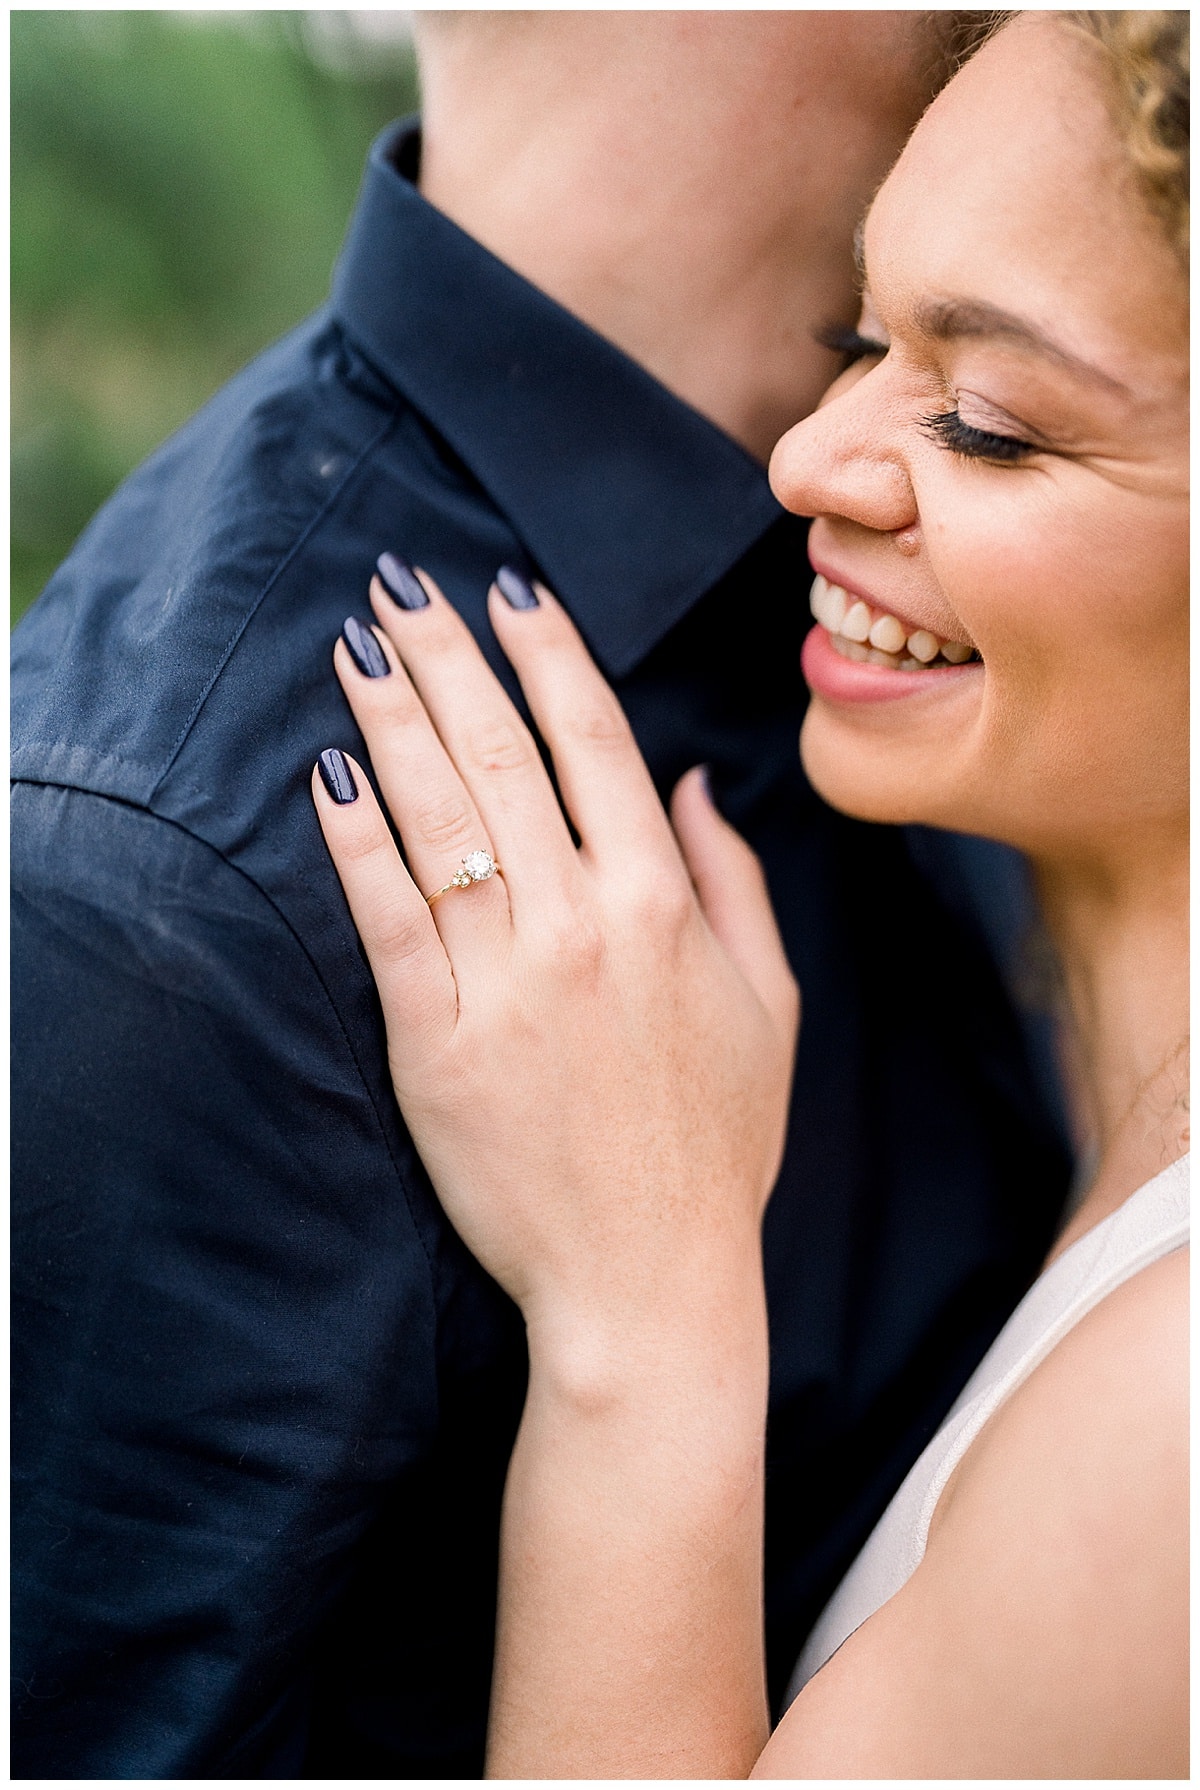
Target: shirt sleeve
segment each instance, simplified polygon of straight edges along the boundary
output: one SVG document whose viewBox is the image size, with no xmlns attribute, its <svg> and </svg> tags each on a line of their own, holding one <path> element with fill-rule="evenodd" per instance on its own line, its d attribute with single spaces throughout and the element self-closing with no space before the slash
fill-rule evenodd
<svg viewBox="0 0 1200 1790">
<path fill-rule="evenodd" d="M 22 784 L 13 798 L 14 1608 L 14 1771 L 18 1777 L 143 1778 L 294 1775 L 278 1749 L 297 1728 L 305 1652 L 381 1499 L 426 1458 L 436 1421 L 435 1319 L 430 1262 L 370 1091 L 311 958 L 265 895 L 214 851 L 173 824 L 133 807 L 79 791 Z"/>
</svg>

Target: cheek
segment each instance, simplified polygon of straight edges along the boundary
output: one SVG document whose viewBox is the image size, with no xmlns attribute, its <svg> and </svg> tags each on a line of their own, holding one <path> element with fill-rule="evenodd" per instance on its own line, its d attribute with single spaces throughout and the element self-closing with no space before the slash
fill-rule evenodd
<svg viewBox="0 0 1200 1790">
<path fill-rule="evenodd" d="M 960 613 L 987 666 L 979 740 L 985 752 L 1064 797 L 1069 789 L 1091 812 L 1129 802 L 1138 807 L 1177 799 L 1187 715 L 1187 517 L 1180 500 L 1157 500 L 1104 484 L 1086 469 L 1066 466 L 1061 477 L 1014 478 L 1009 488 L 992 478 L 943 507 L 925 527 L 930 563 L 948 602 Z"/>
<path fill-rule="evenodd" d="M 1007 489 L 997 479 L 922 507 L 923 528 L 932 572 L 948 603 L 962 618 L 989 667 L 999 675 L 1013 670 L 1056 679 L 1082 663 L 1096 664 L 1111 656 L 1127 667 L 1131 654 L 1154 658 L 1178 652 L 1187 643 L 1187 507 L 1177 499 L 1157 500 L 1104 485 L 1098 502 L 1094 476 L 1067 466 L 1063 480 L 1033 478 Z"/>
</svg>

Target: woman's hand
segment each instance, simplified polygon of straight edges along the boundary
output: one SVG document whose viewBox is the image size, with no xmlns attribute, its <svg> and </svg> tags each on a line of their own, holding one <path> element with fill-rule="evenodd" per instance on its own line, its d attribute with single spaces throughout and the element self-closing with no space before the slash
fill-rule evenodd
<svg viewBox="0 0 1200 1790">
<path fill-rule="evenodd" d="M 523 1308 L 528 1325 L 589 1373 L 588 1350 L 620 1338 L 632 1348 L 647 1327 L 706 1326 L 757 1270 L 759 1224 L 781 1157 L 799 1003 L 755 856 L 713 809 L 700 770 L 682 779 L 667 819 L 620 707 L 559 604 L 539 585 L 537 605 L 516 609 L 492 586 L 490 616 L 550 751 L 565 807 L 582 843 L 575 847 L 533 739 L 459 618 L 428 575 L 419 575 L 428 603 L 402 609 L 375 578 L 370 592 L 388 675 L 365 676 L 341 639 L 334 660 L 409 864 L 406 870 L 365 775 L 352 766 L 358 799 L 337 803 L 314 771 L 313 790 L 323 830 L 379 987 L 397 1098 L 448 1215 L 474 1253 Z M 477 848 L 493 854 L 502 874 L 426 902 Z"/>
</svg>

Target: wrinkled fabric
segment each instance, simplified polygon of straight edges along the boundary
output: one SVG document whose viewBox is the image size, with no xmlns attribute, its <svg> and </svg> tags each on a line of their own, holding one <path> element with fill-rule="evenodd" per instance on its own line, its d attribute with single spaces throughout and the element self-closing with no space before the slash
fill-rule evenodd
<svg viewBox="0 0 1200 1790">
<path fill-rule="evenodd" d="M 344 617 L 364 613 L 372 562 L 386 548 L 435 574 L 516 696 L 486 620 L 485 590 L 502 561 L 547 578 L 615 683 L 661 790 L 704 760 L 724 810 L 762 855 L 806 1004 L 789 1143 L 765 1230 L 772 1355 L 767 1571 L 769 1664 L 777 1696 L 816 1613 L 1037 1268 L 1061 1208 L 1068 1168 L 1049 1089 L 1004 984 L 1025 913 L 1019 866 L 991 848 L 854 822 L 830 812 L 805 783 L 796 756 L 808 572 L 803 524 L 781 513 L 759 468 L 739 447 L 428 206 L 411 185 L 420 139 L 401 125 L 375 145 L 329 305 L 234 379 L 106 503 L 15 635 L 13 680 L 14 1770 L 18 1777 L 477 1777 L 490 1670 L 500 1490 L 524 1391 L 520 1316 L 447 1226 L 393 1101 L 375 992 L 311 808 L 310 767 L 325 747 L 366 754 L 329 662 Z M 902 968 L 875 959 L 882 928 L 907 944 Z"/>
</svg>

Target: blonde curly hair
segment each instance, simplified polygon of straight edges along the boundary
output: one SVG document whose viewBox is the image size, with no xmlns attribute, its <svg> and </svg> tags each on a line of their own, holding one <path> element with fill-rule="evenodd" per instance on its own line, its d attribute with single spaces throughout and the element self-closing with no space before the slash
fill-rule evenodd
<svg viewBox="0 0 1200 1790">
<path fill-rule="evenodd" d="M 1067 11 L 1062 18 L 1097 44 L 1107 64 L 1114 119 L 1147 202 L 1164 225 L 1180 260 L 1187 266 L 1189 243 L 1190 46 L 1189 15 L 1187 11 Z"/>
</svg>

